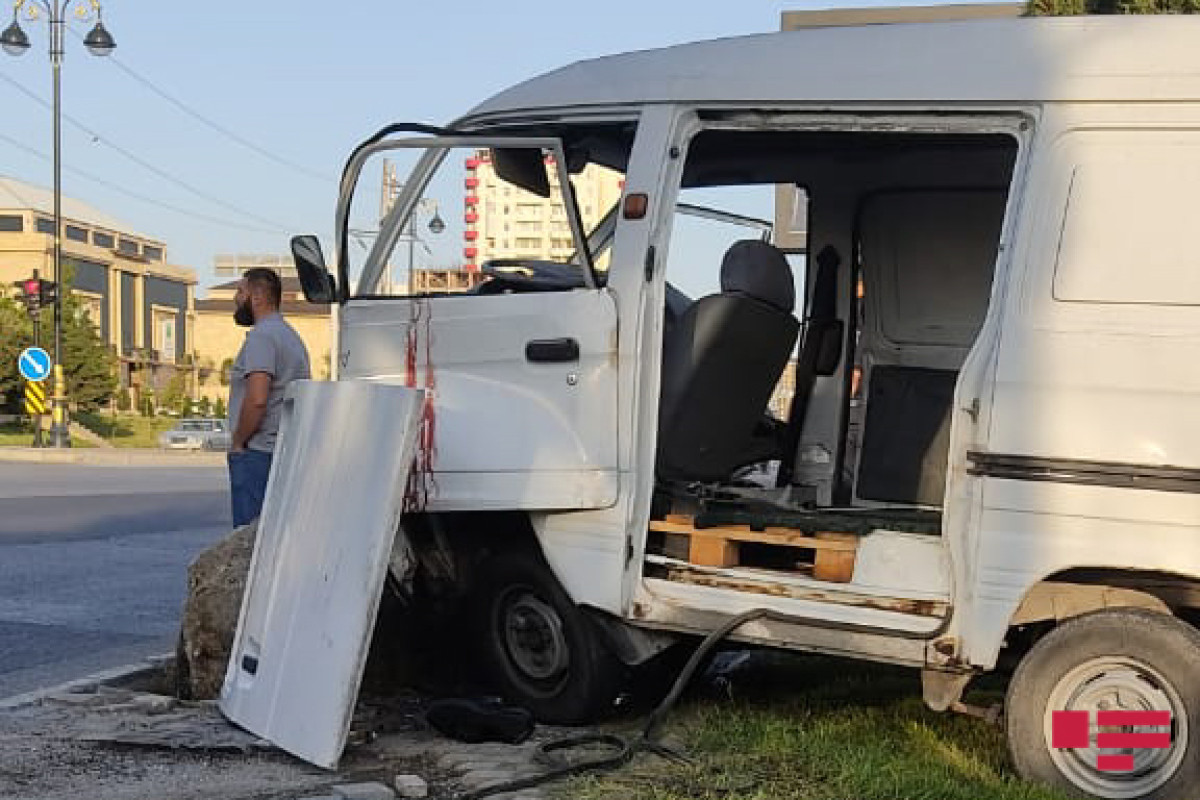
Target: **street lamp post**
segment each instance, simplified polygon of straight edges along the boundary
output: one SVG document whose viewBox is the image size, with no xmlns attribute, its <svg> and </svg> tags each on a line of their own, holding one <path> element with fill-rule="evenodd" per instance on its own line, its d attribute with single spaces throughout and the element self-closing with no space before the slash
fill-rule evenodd
<svg viewBox="0 0 1200 800">
<path fill-rule="evenodd" d="M 64 49 L 64 36 L 67 10 L 74 5 L 76 18 L 85 22 L 95 15 L 96 24 L 84 39 L 84 45 L 93 56 L 107 56 L 115 49 L 115 42 L 102 23 L 100 3 L 96 0 L 15 0 L 12 23 L 0 34 L 0 45 L 9 55 L 20 56 L 30 48 L 30 41 L 18 22 L 23 9 L 29 21 L 37 21 L 40 12 L 44 12 L 49 26 L 49 52 L 53 76 L 54 245 L 53 252 L 53 279 L 57 289 L 54 301 L 54 390 L 52 398 L 52 423 L 50 437 L 53 448 L 69 447 L 68 421 L 66 417 L 66 394 L 62 363 L 62 302 L 64 291 L 61 275 L 63 225 L 61 207 L 61 66 Z"/>
<path fill-rule="evenodd" d="M 408 292 L 410 296 L 416 293 L 415 268 L 415 244 L 418 238 L 416 223 L 419 210 L 432 214 L 427 228 L 435 235 L 442 233 L 445 228 L 445 222 L 441 219 L 436 200 L 425 198 L 420 198 L 410 217 L 408 227 Z"/>
</svg>

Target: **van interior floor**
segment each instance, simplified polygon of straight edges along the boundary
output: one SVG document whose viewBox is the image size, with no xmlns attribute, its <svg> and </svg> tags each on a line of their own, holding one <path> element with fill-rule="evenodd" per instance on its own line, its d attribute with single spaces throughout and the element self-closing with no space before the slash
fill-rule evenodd
<svg viewBox="0 0 1200 800">
<path fill-rule="evenodd" d="M 872 508 L 836 508 L 805 510 L 709 506 L 696 515 L 672 514 L 650 522 L 647 554 L 702 567 L 725 568 L 747 568 L 806 576 L 822 581 L 845 583 L 853 579 L 855 561 L 860 539 L 878 530 L 909 534 L 939 535 L 941 525 L 941 512 L 932 510 Z"/>
</svg>

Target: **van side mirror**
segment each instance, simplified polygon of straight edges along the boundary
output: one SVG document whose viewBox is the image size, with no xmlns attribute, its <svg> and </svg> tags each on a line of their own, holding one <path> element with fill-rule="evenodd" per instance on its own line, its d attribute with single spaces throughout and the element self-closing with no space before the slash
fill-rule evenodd
<svg viewBox="0 0 1200 800">
<path fill-rule="evenodd" d="M 291 249 L 297 270 L 298 277 L 305 297 L 310 303 L 329 304 L 337 302 L 336 282 L 326 267 L 319 239 L 311 235 L 302 235 L 291 238 Z"/>
<path fill-rule="evenodd" d="M 834 319 L 820 322 L 817 334 L 820 338 L 814 366 L 814 373 L 819 376 L 830 376 L 835 374 L 840 366 L 844 334 L 844 324 L 842 320 Z"/>
</svg>

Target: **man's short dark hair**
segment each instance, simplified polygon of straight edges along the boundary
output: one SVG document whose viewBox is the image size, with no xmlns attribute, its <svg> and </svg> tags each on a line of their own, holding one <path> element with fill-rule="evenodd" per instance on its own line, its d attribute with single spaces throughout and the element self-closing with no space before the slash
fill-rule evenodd
<svg viewBox="0 0 1200 800">
<path fill-rule="evenodd" d="M 282 301 L 282 288 L 281 281 L 277 273 L 269 268 L 259 267 L 246 270 L 244 277 L 248 284 L 266 290 L 275 308 L 280 308 Z"/>
</svg>

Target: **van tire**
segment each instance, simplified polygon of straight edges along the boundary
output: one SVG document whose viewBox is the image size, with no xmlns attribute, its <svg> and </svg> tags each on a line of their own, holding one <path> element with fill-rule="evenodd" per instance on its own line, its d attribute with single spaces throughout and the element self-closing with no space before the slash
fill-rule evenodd
<svg viewBox="0 0 1200 800">
<path fill-rule="evenodd" d="M 1020 775 L 1064 790 L 1072 796 L 1158 800 L 1191 800 L 1200 781 L 1200 658 L 1200 632 L 1170 615 L 1143 609 L 1125 608 L 1096 611 L 1068 620 L 1044 636 L 1021 661 L 1009 685 L 1005 715 L 1008 749 Z M 1050 728 L 1053 711 L 1168 710 L 1172 712 L 1172 748 L 1134 750 L 1135 767 L 1132 773 L 1101 772 L 1095 764 L 1096 750 L 1051 749 Z M 1091 738 L 1095 744 L 1095 719 L 1092 715 Z"/>
<path fill-rule="evenodd" d="M 571 600 L 543 560 L 536 554 L 511 553 L 501 555 L 481 566 L 475 606 L 479 613 L 481 657 L 488 679 L 506 700 L 529 710 L 539 722 L 551 724 L 586 724 L 602 716 L 612 707 L 621 684 L 621 662 L 603 646 L 598 630 L 584 612 Z"/>
</svg>

